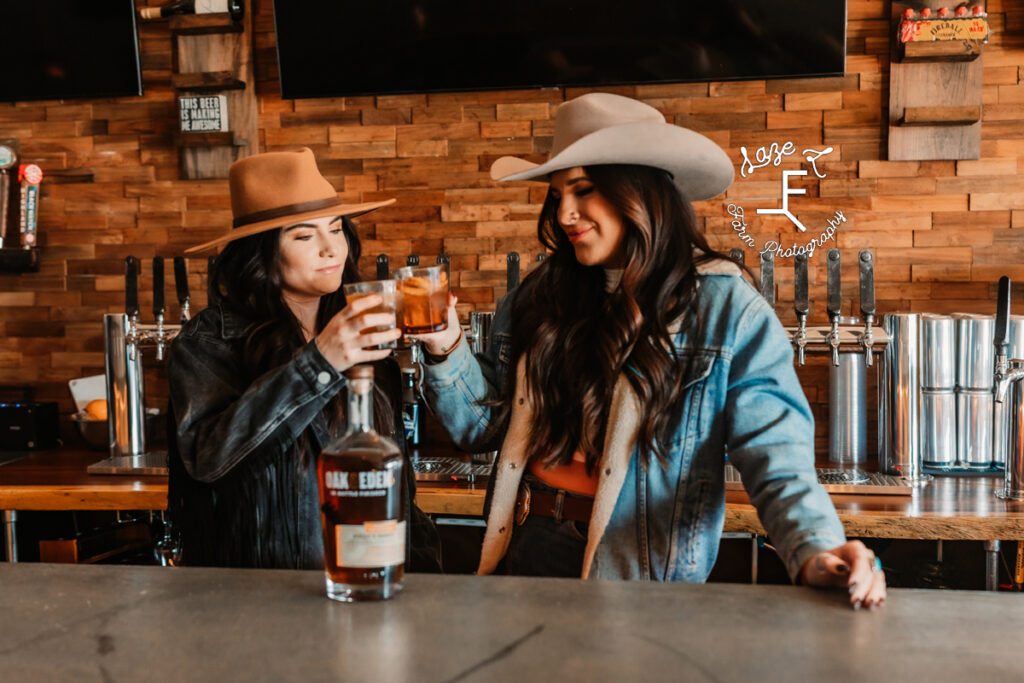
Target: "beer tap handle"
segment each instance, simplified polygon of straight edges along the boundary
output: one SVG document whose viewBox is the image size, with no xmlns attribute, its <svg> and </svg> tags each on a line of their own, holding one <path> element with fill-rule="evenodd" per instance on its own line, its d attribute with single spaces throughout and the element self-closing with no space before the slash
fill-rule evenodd
<svg viewBox="0 0 1024 683">
<path fill-rule="evenodd" d="M 860 286 L 859 294 L 861 314 L 865 322 L 865 330 L 861 340 L 865 350 L 865 363 L 867 367 L 871 367 L 873 363 L 872 345 L 873 341 L 872 328 L 876 312 L 873 264 L 873 256 L 871 250 L 865 249 L 859 252 L 859 264 Z"/>
<path fill-rule="evenodd" d="M 440 253 L 436 259 L 436 264 L 443 267 L 444 276 L 450 281 L 451 277 L 451 268 L 450 264 L 451 258 L 449 254 L 445 253 Z"/>
<path fill-rule="evenodd" d="M 520 258 L 518 252 L 513 251 L 508 253 L 507 258 L 507 292 L 511 292 L 519 285 L 520 277 Z"/>
<path fill-rule="evenodd" d="M 173 259 L 176 294 L 181 313 L 181 322 L 183 323 L 188 321 L 190 317 L 189 311 L 190 307 L 190 295 L 187 274 L 187 265 L 184 257 L 177 256 Z"/>
<path fill-rule="evenodd" d="M 420 260 L 417 254 L 413 253 L 408 255 L 406 261 L 406 267 L 415 267 L 420 265 Z"/>
<path fill-rule="evenodd" d="M 805 360 L 806 333 L 805 328 L 809 307 L 808 262 L 806 254 L 796 255 L 794 262 L 794 307 L 798 321 L 798 329 L 795 341 L 797 346 L 798 358 L 798 364 L 803 367 Z"/>
<path fill-rule="evenodd" d="M 208 305 L 213 305 L 219 298 L 215 289 L 215 287 L 213 275 L 216 263 L 217 256 L 210 256 L 207 260 L 207 293 Z"/>
<path fill-rule="evenodd" d="M 841 285 L 840 254 L 838 249 L 833 248 L 828 251 L 827 256 L 827 312 L 832 329 L 829 336 L 829 342 L 832 352 L 832 366 L 839 366 L 838 346 L 839 347 L 838 327 L 842 304 Z"/>
<path fill-rule="evenodd" d="M 774 275 L 774 252 L 766 251 L 761 254 L 760 259 L 761 266 L 760 277 L 760 290 L 762 295 L 774 310 L 775 304 Z"/>
<path fill-rule="evenodd" d="M 152 262 L 153 282 L 153 311 L 154 317 L 158 320 L 162 320 L 165 313 L 165 293 L 164 260 L 162 257 L 154 257 Z"/>
<path fill-rule="evenodd" d="M 390 276 L 389 258 L 387 254 L 379 254 L 376 258 L 376 280 L 387 280 Z"/>
<path fill-rule="evenodd" d="M 827 310 L 830 323 L 840 316 L 842 302 L 841 289 L 840 250 L 832 248 L 827 252 Z"/>
<path fill-rule="evenodd" d="M 1010 287 L 1010 280 L 1008 276 L 1002 276 L 998 282 L 997 305 L 994 342 L 997 361 L 996 373 L 1005 375 L 1008 349 L 1008 330 L 1011 292 Z"/>
<path fill-rule="evenodd" d="M 745 254 L 743 250 L 739 248 L 734 248 L 730 250 L 729 255 L 730 259 L 731 259 L 740 265 L 743 266 L 745 262 Z"/>
<path fill-rule="evenodd" d="M 859 252 L 860 278 L 860 288 L 859 292 L 861 313 L 865 321 L 873 321 L 876 313 L 875 302 L 875 294 L 873 264 L 873 256 L 870 250 L 865 249 Z"/>
<path fill-rule="evenodd" d="M 126 313 L 130 319 L 137 319 L 139 312 L 138 283 L 138 260 L 133 256 L 128 256 L 125 260 Z"/>
<path fill-rule="evenodd" d="M 157 326 L 155 337 L 156 345 L 156 360 L 163 360 L 165 343 L 164 319 L 165 311 L 165 292 L 164 259 L 160 257 L 153 257 L 153 311 Z"/>
</svg>

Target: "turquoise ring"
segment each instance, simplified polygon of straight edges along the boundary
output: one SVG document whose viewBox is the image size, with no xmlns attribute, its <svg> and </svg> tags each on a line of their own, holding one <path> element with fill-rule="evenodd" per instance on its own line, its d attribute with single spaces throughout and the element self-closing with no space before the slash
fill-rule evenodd
<svg viewBox="0 0 1024 683">
<path fill-rule="evenodd" d="M 881 560 L 876 556 L 873 559 L 872 564 L 873 572 L 882 572 L 883 568 Z"/>
</svg>

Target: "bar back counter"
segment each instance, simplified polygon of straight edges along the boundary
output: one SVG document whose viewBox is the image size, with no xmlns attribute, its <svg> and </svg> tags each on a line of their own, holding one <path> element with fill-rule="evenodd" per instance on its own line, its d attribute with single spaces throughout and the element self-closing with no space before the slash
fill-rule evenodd
<svg viewBox="0 0 1024 683">
<path fill-rule="evenodd" d="M 1024 631 L 1024 596 L 963 591 L 892 590 L 884 608 L 853 612 L 841 592 L 784 586 L 666 584 L 503 577 L 410 575 L 400 596 L 384 603 L 339 604 L 325 598 L 322 572 L 119 566 L 1 565 L 0 570 L 0 677 L 4 680 L 174 680 L 519 681 L 542 680 L 588 681 L 1021 680 L 1022 670 L 1018 639 Z"/>
</svg>

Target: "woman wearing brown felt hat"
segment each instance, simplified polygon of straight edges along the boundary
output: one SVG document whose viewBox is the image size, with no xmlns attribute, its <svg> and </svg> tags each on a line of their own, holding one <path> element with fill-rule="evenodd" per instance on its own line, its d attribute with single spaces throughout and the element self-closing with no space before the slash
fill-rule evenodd
<svg viewBox="0 0 1024 683">
<path fill-rule="evenodd" d="M 374 427 L 405 447 L 400 415 L 400 371 L 389 350 L 372 348 L 400 337 L 398 328 L 372 333 L 369 329 L 394 323 L 394 319 L 368 310 L 381 303 L 377 294 L 346 304 L 341 284 L 358 281 L 359 238 L 350 219 L 395 202 L 391 200 L 347 205 L 319 172 L 312 151 L 303 150 L 259 154 L 235 162 L 228 173 L 234 224 L 227 235 L 186 250 L 189 254 L 225 244 L 210 270 L 211 305 L 186 324 L 173 342 L 168 359 L 171 427 L 169 517 L 180 538 L 180 563 L 195 565 L 321 569 L 324 565 L 315 458 L 344 420 L 341 390 L 346 381 L 342 373 L 353 365 L 371 363 L 375 366 Z M 409 517 L 406 570 L 439 571 L 439 540 L 431 521 L 411 503 L 414 484 L 411 465 L 406 464 Z"/>
</svg>

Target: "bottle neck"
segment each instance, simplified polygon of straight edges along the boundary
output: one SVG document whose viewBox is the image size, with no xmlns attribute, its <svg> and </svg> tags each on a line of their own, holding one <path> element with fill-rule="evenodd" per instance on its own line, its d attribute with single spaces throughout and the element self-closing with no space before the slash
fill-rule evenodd
<svg viewBox="0 0 1024 683">
<path fill-rule="evenodd" d="M 349 381 L 348 394 L 348 432 L 368 432 L 373 431 L 373 380 L 367 379 L 355 379 Z"/>
</svg>

